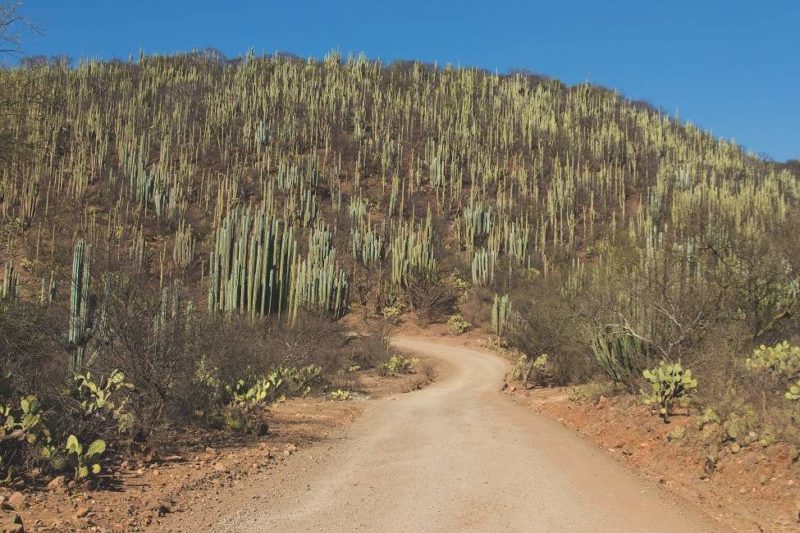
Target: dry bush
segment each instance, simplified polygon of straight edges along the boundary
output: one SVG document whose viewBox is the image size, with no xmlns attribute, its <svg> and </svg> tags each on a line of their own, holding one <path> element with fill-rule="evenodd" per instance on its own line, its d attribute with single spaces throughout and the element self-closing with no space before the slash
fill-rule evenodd
<svg viewBox="0 0 800 533">
<path fill-rule="evenodd" d="M 406 289 L 406 294 L 410 305 L 420 318 L 429 322 L 434 322 L 450 315 L 454 310 L 458 301 L 458 291 L 452 284 L 440 278 L 433 279 L 425 276 L 417 276 L 410 280 Z"/>
<path fill-rule="evenodd" d="M 597 371 L 597 366 L 587 345 L 581 342 L 584 324 L 566 299 L 560 293 L 558 280 L 554 278 L 538 278 L 523 285 L 527 288 L 514 288 L 514 312 L 508 338 L 509 345 L 533 359 L 542 354 L 548 354 L 548 379 L 550 383 L 559 384 L 584 382 Z"/>
<path fill-rule="evenodd" d="M 341 368 L 347 360 L 345 347 L 346 343 L 345 332 L 341 324 L 324 315 L 309 312 L 303 314 L 293 326 L 289 327 L 282 325 L 272 326 L 267 331 L 266 340 L 271 342 L 273 334 L 277 340 L 275 348 L 283 351 L 282 364 L 286 366 L 303 366 L 314 364 L 321 366 L 324 371 L 331 372 Z"/>
<path fill-rule="evenodd" d="M 388 359 L 389 355 L 387 336 L 384 332 L 378 331 L 376 327 L 369 335 L 356 336 L 348 338 L 344 351 L 347 361 L 347 367 L 356 365 L 361 369 L 366 370 L 374 368 Z"/>
<path fill-rule="evenodd" d="M 107 333 L 95 332 L 95 339 L 99 352 L 91 368 L 93 373 L 107 374 L 116 369 L 120 370 L 135 387 L 131 400 L 138 430 L 145 434 L 154 431 L 166 423 L 184 420 L 190 416 L 195 402 L 201 400 L 191 386 L 198 359 L 198 332 L 205 329 L 189 310 L 190 303 L 183 299 L 183 292 L 178 288 L 167 289 L 168 298 L 162 302 L 163 295 L 148 289 L 137 277 L 122 273 L 107 276 L 103 299 L 107 320 Z"/>
<path fill-rule="evenodd" d="M 16 394 L 23 395 L 33 394 L 44 400 L 56 395 L 68 376 L 67 365 L 68 357 L 62 342 L 65 341 L 66 323 L 54 309 L 22 301 L 0 301 L 0 377 L 7 378 L 9 386 Z"/>
<path fill-rule="evenodd" d="M 486 325 L 491 324 L 491 311 L 495 295 L 494 291 L 487 287 L 475 286 L 466 295 L 463 302 L 459 305 L 459 309 L 465 320 L 471 324 L 482 324 Z"/>
</svg>

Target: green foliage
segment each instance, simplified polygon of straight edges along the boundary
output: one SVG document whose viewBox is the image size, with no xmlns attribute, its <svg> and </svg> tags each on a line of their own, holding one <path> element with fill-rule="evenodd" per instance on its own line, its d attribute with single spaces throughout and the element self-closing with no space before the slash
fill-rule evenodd
<svg viewBox="0 0 800 533">
<path fill-rule="evenodd" d="M 73 372 L 80 372 L 83 368 L 86 345 L 90 338 L 92 332 L 91 323 L 91 304 L 90 295 L 91 283 L 92 249 L 91 245 L 84 246 L 84 241 L 80 240 L 75 244 L 73 256 L 72 277 L 70 288 L 70 315 L 68 339 L 74 351 L 71 366 Z"/>
<path fill-rule="evenodd" d="M 789 386 L 789 390 L 785 392 L 785 398 L 791 401 L 796 401 L 800 400 L 800 379 L 795 383 Z"/>
<path fill-rule="evenodd" d="M 337 389 L 336 391 L 332 391 L 330 394 L 331 399 L 337 401 L 344 401 L 348 400 L 352 397 L 350 392 L 345 390 Z"/>
<path fill-rule="evenodd" d="M 499 295 L 495 295 L 492 311 L 492 327 L 494 331 L 498 336 L 502 336 L 506 331 L 512 310 L 509 295 L 506 294 L 501 297 Z"/>
<path fill-rule="evenodd" d="M 692 378 L 691 370 L 683 368 L 680 363 L 668 363 L 662 360 L 657 368 L 644 370 L 643 376 L 650 384 L 651 388 L 649 392 L 642 392 L 645 404 L 656 406 L 665 422 L 668 422 L 675 401 L 681 401 L 688 397 L 698 384 L 697 379 Z"/>
<path fill-rule="evenodd" d="M 526 385 L 531 381 L 538 382 L 545 373 L 549 360 L 548 354 L 541 354 L 535 358 L 531 358 L 524 354 L 521 354 L 517 362 L 512 368 L 512 377 Z"/>
<path fill-rule="evenodd" d="M 411 372 L 415 361 L 414 359 L 407 358 L 399 354 L 395 354 L 390 357 L 390 359 L 379 367 L 382 372 L 390 375 L 407 374 Z"/>
<path fill-rule="evenodd" d="M 19 446 L 25 443 L 33 445 L 43 442 L 48 442 L 50 438 L 49 430 L 45 427 L 42 417 L 41 407 L 38 398 L 32 394 L 19 399 L 19 403 L 16 407 L 12 404 L 0 403 L 0 416 L 2 420 L 2 426 L 0 426 L 0 464 L 8 462 L 8 456 L 14 453 Z"/>
<path fill-rule="evenodd" d="M 119 432 L 127 433 L 131 427 L 133 420 L 133 415 L 126 409 L 127 399 L 123 393 L 134 388 L 132 384 L 125 381 L 125 374 L 117 370 L 113 370 L 107 378 L 101 379 L 99 384 L 94 381 L 91 372 L 75 375 L 77 393 L 81 408 L 86 415 L 91 416 L 96 414 L 109 413 L 118 424 Z"/>
<path fill-rule="evenodd" d="M 224 426 L 226 430 L 237 432 L 245 432 L 248 426 L 248 421 L 245 409 L 248 405 L 243 401 L 227 407 L 223 410 L 224 416 Z"/>
<path fill-rule="evenodd" d="M 771 346 L 762 345 L 755 349 L 751 357 L 747 358 L 745 362 L 747 368 L 754 371 L 768 372 L 790 382 L 784 396 L 787 400 L 794 401 L 800 400 L 800 346 L 790 345 L 786 340 Z"/>
<path fill-rule="evenodd" d="M 202 385 L 210 396 L 210 410 L 194 413 L 215 426 L 238 432 L 247 432 L 261 435 L 266 433 L 266 425 L 262 418 L 263 411 L 271 405 L 282 401 L 291 396 L 305 396 L 314 390 L 323 388 L 326 383 L 319 365 L 308 365 L 300 368 L 288 367 L 280 367 L 264 374 L 256 374 L 248 367 L 243 373 L 245 377 L 238 379 L 232 383 L 225 383 L 220 379 L 218 369 L 201 364 L 196 371 L 195 382 Z"/>
<path fill-rule="evenodd" d="M 595 335 L 591 346 L 595 359 L 604 372 L 616 383 L 620 383 L 630 388 L 641 371 L 640 367 L 644 352 L 644 345 L 639 339 L 629 334 L 611 331 L 605 331 Z"/>
<path fill-rule="evenodd" d="M 612 382 L 595 381 L 591 381 L 584 384 L 574 386 L 571 390 L 569 398 L 571 401 L 578 402 L 594 401 L 604 395 L 609 394 L 614 392 L 614 386 Z"/>
<path fill-rule="evenodd" d="M 301 368 L 285 367 L 280 367 L 277 371 L 282 378 L 288 394 L 292 396 L 306 396 L 313 390 L 319 389 L 323 387 L 325 382 L 322 372 L 322 368 L 318 365 L 312 364 Z"/>
<path fill-rule="evenodd" d="M 448 329 L 452 335 L 460 335 L 466 332 L 471 328 L 471 324 L 459 313 L 450 316 L 447 322 Z"/>
<path fill-rule="evenodd" d="M 13 263 L 6 261 L 3 281 L 0 285 L 0 300 L 14 299 L 17 295 L 17 288 L 19 281 L 19 275 L 14 268 Z"/>
<path fill-rule="evenodd" d="M 758 416 L 752 405 L 745 404 L 728 414 L 722 424 L 727 439 L 744 442 L 752 431 L 758 427 Z"/>
<path fill-rule="evenodd" d="M 265 376 L 251 380 L 240 379 L 235 383 L 231 385 L 226 385 L 226 390 L 230 396 L 232 405 L 242 409 L 248 410 L 267 405 L 283 399 L 283 396 L 280 391 L 284 383 L 284 380 L 280 372 L 274 371 Z"/>
<path fill-rule="evenodd" d="M 460 276 L 458 272 L 455 272 L 450 275 L 449 280 L 450 282 L 456 290 L 459 296 L 459 300 L 463 300 L 470 288 L 469 283 Z"/>
<path fill-rule="evenodd" d="M 762 370 L 776 373 L 789 378 L 800 376 L 800 347 L 791 345 L 787 341 L 783 341 L 772 346 L 761 345 L 755 349 L 751 357 L 746 359 L 746 367 L 752 370 Z"/>
<path fill-rule="evenodd" d="M 15 472 L 15 467 L 20 461 L 26 449 L 37 447 L 47 447 L 51 440 L 51 435 L 42 418 L 42 412 L 40 402 L 36 396 L 28 395 L 19 399 L 17 405 L 0 401 L 0 455 L 0 474 L 4 474 L 3 478 L 6 482 L 11 480 Z M 0 400 L 8 394 L 0 392 Z M 1 386 L 4 380 L 0 380 Z M 4 483 L 0 479 L 0 484 Z"/>
<path fill-rule="evenodd" d="M 703 411 L 702 422 L 704 424 L 714 423 L 719 424 L 721 421 L 719 415 L 712 408 L 708 407 Z"/>
<path fill-rule="evenodd" d="M 67 440 L 65 447 L 67 459 L 74 472 L 74 480 L 81 480 L 91 476 L 96 476 L 100 474 L 101 470 L 100 462 L 102 457 L 106 450 L 106 445 L 105 441 L 99 439 L 92 442 L 84 453 L 84 447 L 74 435 L 70 435 Z"/>
<path fill-rule="evenodd" d="M 384 319 L 392 323 L 398 323 L 399 319 L 403 312 L 402 308 L 399 306 L 383 306 L 381 313 Z"/>
</svg>

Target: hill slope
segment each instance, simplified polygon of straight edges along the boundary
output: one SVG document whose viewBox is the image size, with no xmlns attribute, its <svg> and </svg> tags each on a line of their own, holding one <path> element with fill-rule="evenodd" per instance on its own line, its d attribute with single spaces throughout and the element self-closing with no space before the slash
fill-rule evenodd
<svg viewBox="0 0 800 533">
<path fill-rule="evenodd" d="M 577 382 L 603 371 L 625 388 L 638 391 L 642 370 L 662 360 L 684 362 L 700 374 L 708 404 L 740 386 L 743 406 L 753 404 L 744 357 L 756 344 L 790 338 L 797 333 L 798 243 L 797 177 L 786 168 L 759 159 L 648 106 L 588 84 L 573 86 L 528 74 L 493 75 L 476 69 L 437 68 L 411 61 L 388 64 L 331 53 L 322 61 L 249 56 L 231 62 L 200 53 L 125 62 L 84 62 L 75 68 L 54 64 L 0 72 L 3 93 L 12 96 L 14 120 L 1 125 L 7 148 L 0 163 L 0 208 L 5 300 L 50 302 L 47 311 L 31 311 L 47 334 L 37 340 L 54 354 L 42 368 L 67 370 L 68 351 L 74 370 L 123 368 L 127 376 L 146 375 L 136 357 L 147 352 L 151 371 L 165 379 L 141 404 L 156 398 L 167 406 L 178 381 L 195 383 L 196 366 L 224 348 L 236 354 L 265 341 L 317 314 L 339 317 L 359 306 L 366 316 L 393 316 L 407 307 L 434 321 L 459 312 L 453 328 L 482 325 L 502 334 L 529 357 L 549 354 L 544 370 L 532 373 L 542 382 Z M 783 393 L 797 375 L 760 375 L 761 389 L 775 392 L 761 407 L 765 413 L 783 409 Z M 189 322 L 214 335 L 216 344 L 181 345 Z M 245 339 L 247 327 L 264 328 L 258 315 L 270 315 L 268 334 Z M 16 343 L 13 364 L 31 367 L 24 344 Z M 27 393 L 37 378 L 25 378 L 13 386 Z M 739 404 L 724 400 L 719 409 L 735 410 Z"/>
</svg>

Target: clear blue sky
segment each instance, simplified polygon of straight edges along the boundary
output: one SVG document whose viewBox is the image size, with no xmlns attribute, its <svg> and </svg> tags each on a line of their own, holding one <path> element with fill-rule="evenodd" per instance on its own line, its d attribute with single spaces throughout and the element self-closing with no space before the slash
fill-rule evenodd
<svg viewBox="0 0 800 533">
<path fill-rule="evenodd" d="M 165 53 L 213 46 L 231 57 L 253 48 L 258 52 L 287 51 L 303 56 L 321 56 L 330 49 L 360 52 L 381 60 L 412 59 L 466 66 L 477 66 L 500 72 L 519 67 L 574 83 L 588 80 L 617 89 L 630 98 L 647 100 L 722 137 L 733 139 L 753 151 L 781 160 L 800 157 L 800 0 L 620 0 L 480 1 L 282 0 L 137 0 L 24 0 L 23 12 L 42 26 L 45 35 L 25 37 L 27 54 L 66 54 L 74 58 L 125 58 L 140 51 Z"/>
</svg>

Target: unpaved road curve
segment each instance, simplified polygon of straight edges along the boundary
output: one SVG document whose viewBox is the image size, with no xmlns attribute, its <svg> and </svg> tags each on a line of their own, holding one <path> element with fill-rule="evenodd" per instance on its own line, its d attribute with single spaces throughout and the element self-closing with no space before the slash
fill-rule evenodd
<svg viewBox="0 0 800 533">
<path fill-rule="evenodd" d="M 443 360 L 447 368 L 444 378 L 424 390 L 375 401 L 343 439 L 324 451 L 308 451 L 317 461 L 308 468 L 289 465 L 289 473 L 280 481 L 273 478 L 271 486 L 247 488 L 264 496 L 254 506 L 243 497 L 241 506 L 228 507 L 228 514 L 215 518 L 214 531 L 401 531 L 406 533 L 421 531 L 663 532 L 714 531 L 715 527 L 684 503 L 677 502 L 653 484 L 640 480 L 620 465 L 560 425 L 513 404 L 498 391 L 509 365 L 500 358 L 473 350 L 439 344 L 424 339 L 398 338 L 392 343 L 398 348 Z M 189 514 L 181 519 L 187 530 L 197 526 Z"/>
</svg>

